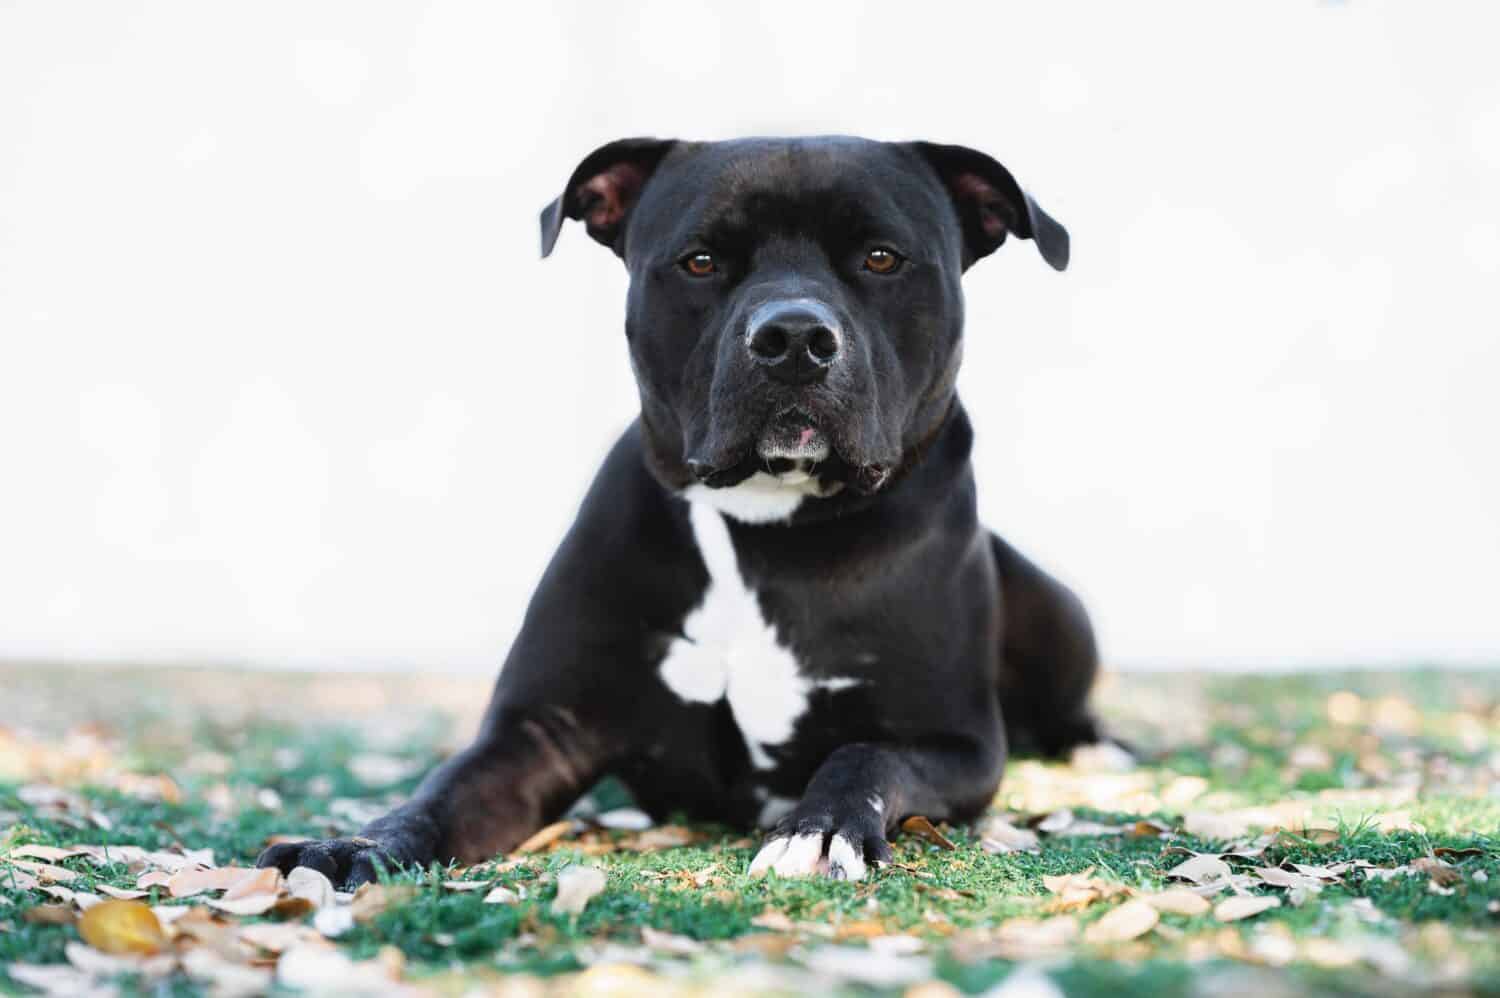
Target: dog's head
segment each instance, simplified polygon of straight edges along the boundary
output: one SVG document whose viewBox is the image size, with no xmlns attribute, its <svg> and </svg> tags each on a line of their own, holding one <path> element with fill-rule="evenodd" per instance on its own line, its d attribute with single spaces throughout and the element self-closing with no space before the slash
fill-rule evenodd
<svg viewBox="0 0 1500 998">
<path fill-rule="evenodd" d="M 622 258 L 631 276 L 625 327 L 642 402 L 642 422 L 652 471 L 670 487 L 726 488 L 763 475 L 812 495 L 830 495 L 846 486 L 865 493 L 878 491 L 940 426 L 951 405 L 961 350 L 963 311 L 960 275 L 1012 235 L 1034 241 L 1045 261 L 1061 271 L 1069 255 L 1068 233 L 1033 201 L 999 162 L 969 148 L 923 143 L 886 143 L 841 136 L 700 143 L 632 138 L 608 144 L 585 158 L 541 218 L 543 256 L 550 253 L 565 219 L 583 220 L 590 235 Z"/>
</svg>

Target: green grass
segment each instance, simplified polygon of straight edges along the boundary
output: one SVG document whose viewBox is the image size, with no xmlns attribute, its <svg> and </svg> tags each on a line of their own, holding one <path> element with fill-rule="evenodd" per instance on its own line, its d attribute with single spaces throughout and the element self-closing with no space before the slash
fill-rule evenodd
<svg viewBox="0 0 1500 998">
<path fill-rule="evenodd" d="M 1026 760 L 1013 762 L 999 800 L 1019 817 L 1070 805 L 1078 816 L 1126 826 L 1147 815 L 1179 829 L 1184 813 L 1296 805 L 1333 831 L 1316 840 L 1283 835 L 1258 862 L 1329 863 L 1360 859 L 1385 868 L 1402 865 L 1444 847 L 1480 853 L 1451 860 L 1461 877 L 1450 894 L 1434 893 L 1424 875 L 1378 881 L 1351 876 L 1306 899 L 1227 926 L 1210 916 L 1164 915 L 1157 931 L 1129 943 L 1096 946 L 1080 940 L 1020 972 L 1047 974 L 1066 994 L 1184 995 L 1231 988 L 1276 993 L 1405 994 L 1442 987 L 1460 993 L 1500 993 L 1500 682 L 1493 676 L 1428 671 L 1408 674 L 1341 673 L 1279 678 L 1119 677 L 1101 691 L 1103 713 L 1144 751 L 1148 761 L 1130 773 L 1094 773 Z M 413 896 L 337 941 L 356 959 L 396 946 L 407 958 L 406 980 L 454 993 L 464 980 L 520 973 L 564 981 L 592 963 L 638 958 L 644 926 L 709 944 L 693 958 L 655 956 L 649 964 L 677 984 L 900 994 L 902 985 L 874 985 L 819 966 L 818 952 L 831 945 L 860 947 L 869 928 L 921 938 L 932 976 L 967 994 L 995 987 L 1025 962 L 984 953 L 1000 925 L 1020 917 L 1045 917 L 1051 900 L 1042 877 L 1087 870 L 1145 893 L 1161 889 L 1185 850 L 1212 851 L 1217 844 L 1179 832 L 1167 837 L 1043 837 L 1041 853 L 985 854 L 968 828 L 953 829 L 951 853 L 907 835 L 895 840 L 897 864 L 858 884 L 745 877 L 755 843 L 738 830 L 706 827 L 693 847 L 587 856 L 569 842 L 503 873 L 474 874 L 527 892 L 519 905 L 483 904 L 483 892 L 455 893 L 416 870 L 392 878 L 419 887 Z M 279 709 L 228 710 L 214 697 L 181 689 L 171 673 L 112 673 L 97 704 L 70 698 L 56 677 L 29 676 L 33 716 L 9 742 L 0 735 L 0 853 L 22 843 L 212 847 L 220 864 L 249 864 L 272 834 L 328 835 L 352 832 L 360 823 L 357 805 L 380 806 L 409 791 L 422 770 L 454 746 L 454 722 L 439 713 L 424 714 L 393 739 L 385 721 L 408 697 L 394 696 L 357 722 L 298 698 L 296 677 L 240 677 L 236 682 L 283 688 Z M 15 888 L 0 864 L 0 964 L 60 962 L 75 927 L 28 922 L 27 911 L 53 899 Z M 57 782 L 75 786 L 108 830 L 75 813 L 52 814 L 24 803 L 18 790 L 69 759 L 68 727 L 104 721 L 100 753 Z M 576 918 L 550 911 L 556 872 L 580 861 L 606 870 L 607 888 Z M 786 954 L 751 945 L 774 935 L 751 922 L 768 909 L 815 928 Z M 378 790 L 361 783 L 354 765 L 372 744 L 407 764 L 409 774 Z M 133 886 L 134 874 L 73 859 L 62 864 L 82 875 L 71 887 Z M 141 798 L 129 775 L 168 774 L 182 791 L 179 803 Z M 1344 690 L 1360 694 L 1359 716 L 1330 720 L 1329 696 Z M 1085 928 L 1115 905 L 1109 901 L 1075 913 Z M 193 983 L 179 976 L 152 993 L 195 993 Z M 1199 793 L 1174 803 L 1173 789 L 1192 785 Z M 1384 831 L 1375 816 L 1395 814 L 1396 826 Z M 769 965 L 784 977 L 745 976 Z M 0 969 L 0 989 L 21 990 Z M 620 790 L 613 785 L 599 795 L 617 804 Z M 367 691 L 381 679 L 349 678 Z M 691 876 L 715 868 L 702 888 Z"/>
</svg>

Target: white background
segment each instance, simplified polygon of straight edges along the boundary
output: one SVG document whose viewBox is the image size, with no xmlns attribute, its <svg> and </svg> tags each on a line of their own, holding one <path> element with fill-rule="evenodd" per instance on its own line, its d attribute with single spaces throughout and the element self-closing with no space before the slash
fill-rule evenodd
<svg viewBox="0 0 1500 998">
<path fill-rule="evenodd" d="M 536 214 L 587 151 L 618 136 L 845 132 L 968 143 L 998 156 L 1074 235 L 1074 267 L 1058 276 L 1022 243 L 971 271 L 964 395 L 981 433 L 976 458 L 986 519 L 1087 596 L 1115 666 L 1264 666 L 1500 661 L 1500 335 L 1500 84 L 1497 7 L 1477 4 L 590 4 L 510 4 L 0 4 L 0 658 L 492 670 L 502 657 L 532 587 L 603 452 L 635 411 L 621 324 L 624 269 L 571 225 L 552 260 L 537 260 Z"/>
</svg>

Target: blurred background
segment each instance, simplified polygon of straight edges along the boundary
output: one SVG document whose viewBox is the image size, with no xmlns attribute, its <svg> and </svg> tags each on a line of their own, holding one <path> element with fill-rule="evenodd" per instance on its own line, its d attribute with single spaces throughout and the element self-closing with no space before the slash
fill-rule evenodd
<svg viewBox="0 0 1500 998">
<path fill-rule="evenodd" d="M 492 672 L 502 659 L 530 592 L 603 454 L 637 408 L 621 332 L 625 270 L 573 225 L 545 265 L 537 257 L 536 215 L 587 151 L 616 137 L 840 132 L 971 144 L 998 157 L 1073 234 L 1074 266 L 1056 275 L 1026 246 L 1009 246 L 970 272 L 964 397 L 980 432 L 976 456 L 985 519 L 1085 595 L 1116 668 L 1273 669 L 1343 665 L 1492 664 L 1500 659 L 1500 395 L 1500 75 L 1495 69 L 1496 7 L 1300 1 L 1233 5 L 781 3 L 743 5 L 196 3 L 0 3 L 0 660 Z"/>
</svg>

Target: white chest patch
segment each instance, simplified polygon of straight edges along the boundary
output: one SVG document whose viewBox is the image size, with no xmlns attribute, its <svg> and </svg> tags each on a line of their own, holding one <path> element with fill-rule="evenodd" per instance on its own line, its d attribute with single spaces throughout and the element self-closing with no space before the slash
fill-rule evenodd
<svg viewBox="0 0 1500 998">
<path fill-rule="evenodd" d="M 856 681 L 847 679 L 816 681 L 804 676 L 793 653 L 780 641 L 774 627 L 765 619 L 758 601 L 741 576 L 728 528 L 720 512 L 705 502 L 690 502 L 690 519 L 696 542 L 711 579 L 700 604 L 685 617 L 682 626 L 683 636 L 673 640 L 660 666 L 660 675 L 668 687 L 684 701 L 709 704 L 725 698 L 747 745 L 753 766 L 768 770 L 774 765 L 764 746 L 781 744 L 791 738 L 797 719 L 806 711 L 808 694 L 817 687 L 840 689 Z"/>
</svg>

